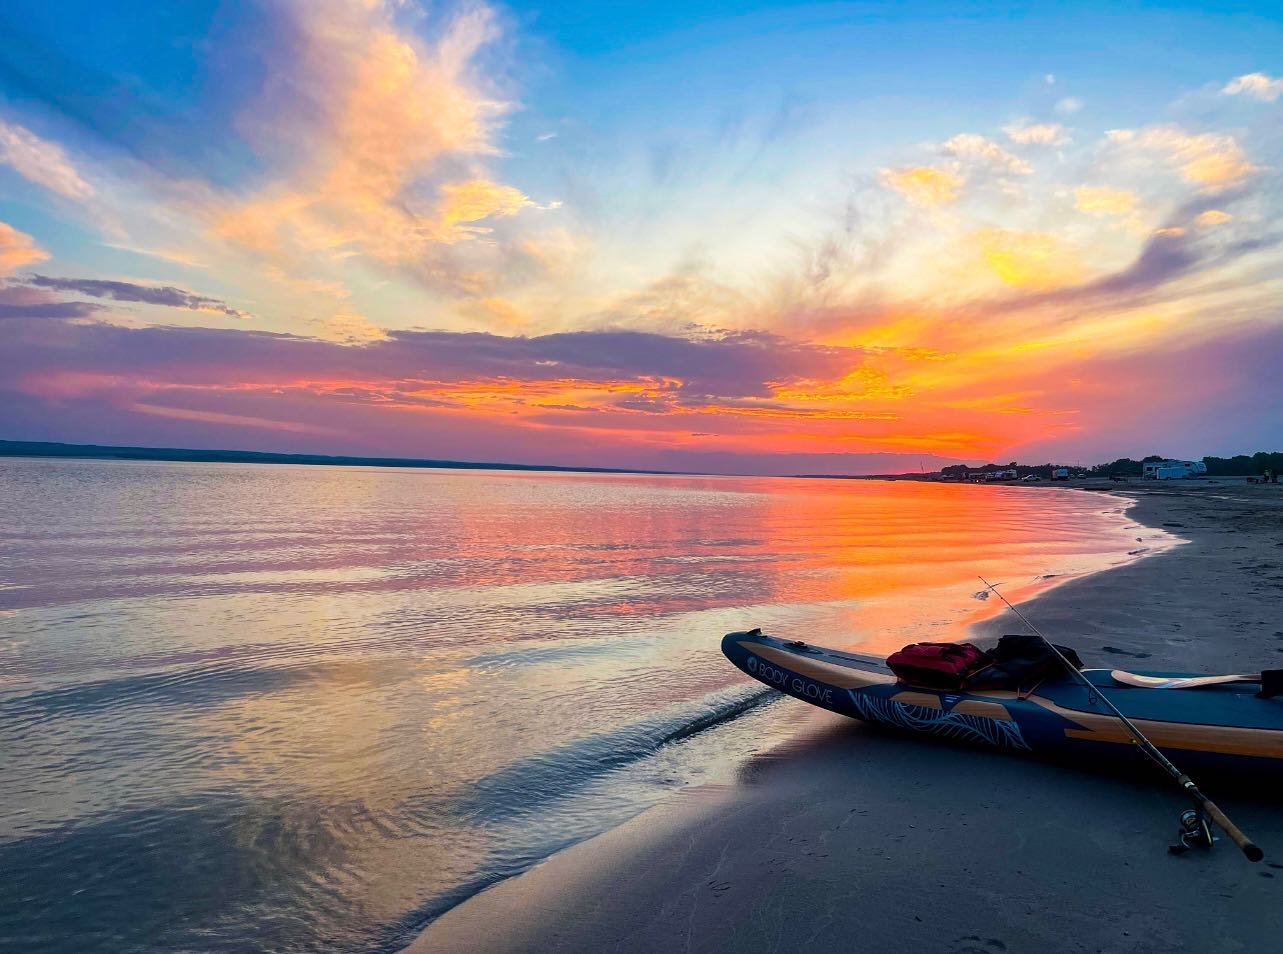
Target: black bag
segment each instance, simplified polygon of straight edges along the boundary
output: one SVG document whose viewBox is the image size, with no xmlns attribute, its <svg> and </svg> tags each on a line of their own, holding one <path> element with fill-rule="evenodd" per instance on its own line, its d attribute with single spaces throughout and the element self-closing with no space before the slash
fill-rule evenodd
<svg viewBox="0 0 1283 954">
<path fill-rule="evenodd" d="M 964 688 L 975 689 L 1012 689 L 1031 688 L 1044 680 L 1066 674 L 1067 670 L 1059 657 L 1037 636 L 1023 634 L 1003 635 L 994 649 L 989 651 L 994 663 L 968 677 Z M 1074 649 L 1057 645 L 1056 649 L 1078 670 L 1084 666 Z"/>
<path fill-rule="evenodd" d="M 1261 689 L 1257 696 L 1264 699 L 1273 698 L 1283 694 L 1283 670 L 1263 670 L 1261 674 Z"/>
</svg>

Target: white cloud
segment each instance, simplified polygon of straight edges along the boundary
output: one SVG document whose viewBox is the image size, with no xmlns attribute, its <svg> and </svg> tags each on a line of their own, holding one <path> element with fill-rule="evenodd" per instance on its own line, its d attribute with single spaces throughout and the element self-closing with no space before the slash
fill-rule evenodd
<svg viewBox="0 0 1283 954">
<path fill-rule="evenodd" d="M 1229 95 L 1247 95 L 1265 102 L 1273 102 L 1283 95 L 1283 78 L 1273 78 L 1261 72 L 1256 72 L 1237 77 L 1231 81 L 1222 89 L 1222 93 Z"/>
<path fill-rule="evenodd" d="M 1233 137 L 1218 133 L 1190 133 L 1175 124 L 1164 124 L 1137 130 L 1122 129 L 1107 131 L 1106 139 L 1123 150 L 1135 153 L 1158 153 L 1187 181 L 1213 191 L 1235 185 L 1247 178 L 1255 169 Z"/>
<path fill-rule="evenodd" d="M 1011 140 L 1022 145 L 1043 145 L 1058 146 L 1067 144 L 1071 142 L 1071 137 L 1067 130 L 1059 124 L 1053 123 L 1030 124 L 1024 121 L 1012 126 L 1004 127 L 1004 131 Z"/>
<path fill-rule="evenodd" d="M 943 143 L 940 148 L 943 153 L 959 159 L 989 166 L 1002 172 L 1019 175 L 1026 175 L 1032 173 L 1032 167 L 1025 161 L 1007 151 L 996 143 L 980 135 L 965 133 L 955 136 Z"/>
<path fill-rule="evenodd" d="M 1081 111 L 1085 104 L 1083 100 L 1072 96 L 1063 98 L 1056 103 L 1054 108 L 1056 112 L 1065 115 L 1071 115 Z"/>
<path fill-rule="evenodd" d="M 68 198 L 83 200 L 92 197 L 95 190 L 83 179 L 60 146 L 42 139 L 24 127 L 0 121 L 0 162 L 8 165 L 27 180 Z"/>
</svg>

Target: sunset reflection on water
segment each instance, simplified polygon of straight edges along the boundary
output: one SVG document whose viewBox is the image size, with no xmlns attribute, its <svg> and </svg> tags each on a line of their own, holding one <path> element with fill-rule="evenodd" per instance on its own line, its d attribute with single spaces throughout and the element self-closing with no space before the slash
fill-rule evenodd
<svg viewBox="0 0 1283 954">
<path fill-rule="evenodd" d="M 1130 524 L 1117 497 L 1049 489 L 857 481 L 388 470 L 380 469 L 17 460 L 0 463 L 0 605 L 4 612 L 0 797 L 0 932 L 41 950 L 389 947 L 457 898 L 636 813 L 678 787 L 725 776 L 746 757 L 786 737 L 802 704 L 773 703 L 720 657 L 723 632 L 755 627 L 821 644 L 884 651 L 913 640 L 958 637 L 961 624 L 995 609 L 975 598 L 981 573 L 1015 596 L 1167 544 L 1165 535 Z"/>
</svg>

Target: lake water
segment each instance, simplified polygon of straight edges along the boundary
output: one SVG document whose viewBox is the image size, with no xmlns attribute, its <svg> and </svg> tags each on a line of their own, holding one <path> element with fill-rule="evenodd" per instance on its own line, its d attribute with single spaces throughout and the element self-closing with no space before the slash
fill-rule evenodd
<svg viewBox="0 0 1283 954">
<path fill-rule="evenodd" d="M 960 625 L 994 609 L 975 597 L 980 573 L 1021 593 L 1128 559 L 1127 552 L 1162 544 L 1162 534 L 1130 524 L 1118 498 L 1060 490 L 856 481 L 628 476 L 0 459 L 0 948 L 49 951 L 394 950 L 434 916 L 481 887 L 635 815 L 679 788 L 730 777 L 739 763 L 783 740 L 806 707 L 747 681 L 718 652 L 724 632 L 755 627 L 824 644 L 886 651 L 909 641 L 958 637 Z"/>
</svg>

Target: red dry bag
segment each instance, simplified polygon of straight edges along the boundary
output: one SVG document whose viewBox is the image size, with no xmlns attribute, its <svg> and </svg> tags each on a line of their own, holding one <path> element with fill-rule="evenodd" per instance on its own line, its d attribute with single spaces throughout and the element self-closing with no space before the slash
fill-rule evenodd
<svg viewBox="0 0 1283 954">
<path fill-rule="evenodd" d="M 969 674 L 988 664 L 990 660 L 987 653 L 970 643 L 937 643 L 926 642 L 912 644 L 890 655 L 887 659 L 888 667 L 903 681 L 918 685 L 936 688 L 960 688 Z"/>
</svg>

